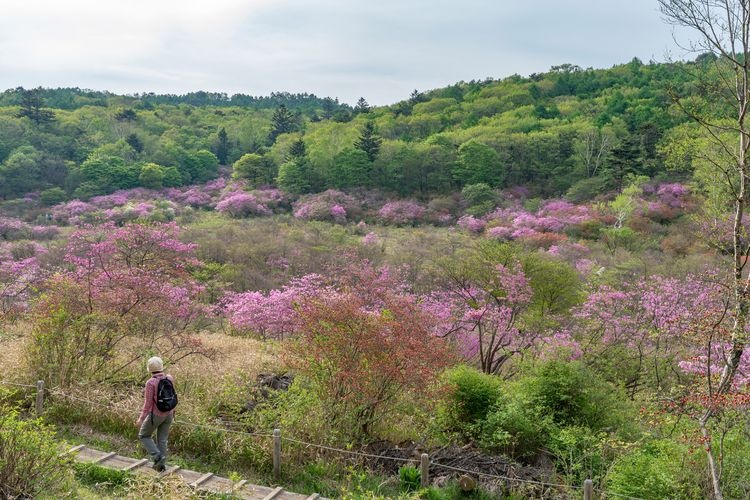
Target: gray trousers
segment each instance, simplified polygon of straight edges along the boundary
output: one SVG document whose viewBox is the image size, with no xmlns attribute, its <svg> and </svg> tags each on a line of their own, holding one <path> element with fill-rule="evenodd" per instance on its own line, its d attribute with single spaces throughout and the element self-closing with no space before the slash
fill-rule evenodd
<svg viewBox="0 0 750 500">
<path fill-rule="evenodd" d="M 141 426 L 138 437 L 140 441 L 154 460 L 158 459 L 160 456 L 167 457 L 167 450 L 168 438 L 170 427 L 173 421 L 173 417 L 171 414 L 166 416 L 159 416 L 151 414 L 146 417 Z M 156 430 L 158 447 L 151 437 Z"/>
</svg>

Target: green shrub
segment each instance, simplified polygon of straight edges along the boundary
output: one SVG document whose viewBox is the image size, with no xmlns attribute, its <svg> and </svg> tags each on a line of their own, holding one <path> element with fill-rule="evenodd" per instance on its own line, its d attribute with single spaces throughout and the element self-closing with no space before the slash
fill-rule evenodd
<svg viewBox="0 0 750 500">
<path fill-rule="evenodd" d="M 547 442 L 552 428 L 552 420 L 549 415 L 545 414 L 542 408 L 533 404 L 518 394 L 506 401 L 498 401 L 483 423 L 480 444 L 486 449 L 503 453 L 515 458 L 528 461 L 537 455 Z"/>
<path fill-rule="evenodd" d="M 68 460 L 59 456 L 60 450 L 51 430 L 39 420 L 21 420 L 15 410 L 0 407 L 0 498 L 34 498 L 43 493 L 51 497 L 63 493 L 70 484 L 71 475 Z"/>
<path fill-rule="evenodd" d="M 687 449 L 673 441 L 667 440 L 657 440 L 649 443 L 617 460 L 606 477 L 605 489 L 614 493 L 636 497 L 654 499 L 683 498 L 703 498 L 699 485 L 700 479 L 693 469 L 686 465 Z"/>
<path fill-rule="evenodd" d="M 599 480 L 606 472 L 607 467 L 611 464 L 613 457 L 607 446 L 608 436 L 605 432 L 596 432 L 585 426 L 571 426 L 560 428 L 556 428 L 551 432 L 545 449 L 554 459 L 556 469 L 564 475 L 568 484 L 582 484 L 585 479 Z"/>
<path fill-rule="evenodd" d="M 623 402 L 627 399 L 621 390 L 604 380 L 580 362 L 567 362 L 554 360 L 539 365 L 532 375 L 521 380 L 521 391 L 528 395 L 532 404 L 543 409 L 546 414 L 551 416 L 553 421 L 559 425 L 578 425 L 587 427 L 593 430 L 616 428 L 625 423 L 627 418 L 623 413 L 626 409 Z"/>
<path fill-rule="evenodd" d="M 501 380 L 497 377 L 487 374 L 466 365 L 460 365 L 445 372 L 444 380 L 450 388 L 446 398 L 439 411 L 442 429 L 468 436 L 475 434 L 474 427 L 486 418 L 489 411 L 501 395 Z"/>
<path fill-rule="evenodd" d="M 416 491 L 420 489 L 421 485 L 421 474 L 420 470 L 413 466 L 409 465 L 406 465 L 399 468 L 399 480 L 402 491 Z"/>
</svg>

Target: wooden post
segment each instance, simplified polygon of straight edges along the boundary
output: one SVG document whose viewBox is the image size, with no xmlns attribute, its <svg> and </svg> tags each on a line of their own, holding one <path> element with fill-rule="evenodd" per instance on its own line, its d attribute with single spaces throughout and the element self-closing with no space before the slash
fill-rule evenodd
<svg viewBox="0 0 750 500">
<path fill-rule="evenodd" d="M 43 412 L 44 392 L 44 381 L 40 380 L 37 383 L 36 406 L 36 414 L 37 418 L 41 417 Z"/>
<path fill-rule="evenodd" d="M 274 429 L 273 434 L 273 469 L 274 477 L 278 480 L 281 474 L 281 429 Z"/>
<path fill-rule="evenodd" d="M 584 482 L 584 500 L 593 500 L 593 481 L 587 478 Z"/>
<path fill-rule="evenodd" d="M 429 455 L 426 453 L 421 453 L 421 487 L 424 488 L 428 488 L 430 484 L 429 471 Z"/>
</svg>

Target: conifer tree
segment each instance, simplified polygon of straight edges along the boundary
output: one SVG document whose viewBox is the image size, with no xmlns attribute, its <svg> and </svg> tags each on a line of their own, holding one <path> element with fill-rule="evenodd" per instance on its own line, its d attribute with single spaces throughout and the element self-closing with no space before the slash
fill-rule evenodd
<svg viewBox="0 0 750 500">
<path fill-rule="evenodd" d="M 216 155 L 221 165 L 226 165 L 228 158 L 229 147 L 228 138 L 226 131 L 223 126 L 218 133 L 218 141 L 216 149 Z"/>
<path fill-rule="evenodd" d="M 379 153 L 382 142 L 382 138 L 377 133 L 374 124 L 371 122 L 367 122 L 360 136 L 353 146 L 358 149 L 365 152 L 370 162 L 374 162 Z"/>
<path fill-rule="evenodd" d="M 272 129 L 269 135 L 269 143 L 271 144 L 275 143 L 277 137 L 282 134 L 292 132 L 297 129 L 297 125 L 295 117 L 283 103 L 274 113 L 272 120 Z"/>
<path fill-rule="evenodd" d="M 360 97 L 357 102 L 356 106 L 355 107 L 355 112 L 358 113 L 369 113 L 371 109 L 368 103 L 364 97 Z"/>
<path fill-rule="evenodd" d="M 54 120 L 55 116 L 53 112 L 49 110 L 43 109 L 44 104 L 44 100 L 41 94 L 41 88 L 27 90 L 21 89 L 22 95 L 20 104 L 21 108 L 18 113 L 17 117 L 28 117 L 34 124 L 39 125 L 48 123 Z"/>
</svg>

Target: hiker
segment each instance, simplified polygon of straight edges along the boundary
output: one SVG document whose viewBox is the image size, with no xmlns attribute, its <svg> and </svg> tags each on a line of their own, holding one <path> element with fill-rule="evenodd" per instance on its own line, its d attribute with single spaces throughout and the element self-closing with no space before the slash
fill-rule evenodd
<svg viewBox="0 0 750 500">
<path fill-rule="evenodd" d="M 177 403 L 177 397 L 174 388 L 172 376 L 163 373 L 163 360 L 158 357 L 151 357 L 147 363 L 147 369 L 152 375 L 145 385 L 145 395 L 143 408 L 139 417 L 136 422 L 136 426 L 140 429 L 138 438 L 151 456 L 153 463 L 153 468 L 159 472 L 166 470 L 167 448 L 169 430 L 174 418 L 174 408 Z M 156 431 L 158 446 L 152 438 L 152 434 Z"/>
</svg>

